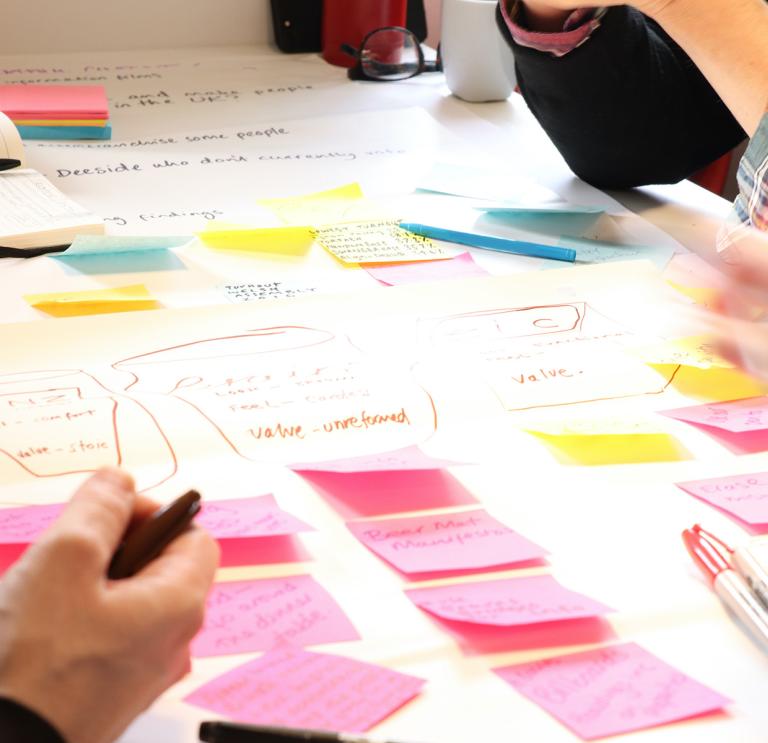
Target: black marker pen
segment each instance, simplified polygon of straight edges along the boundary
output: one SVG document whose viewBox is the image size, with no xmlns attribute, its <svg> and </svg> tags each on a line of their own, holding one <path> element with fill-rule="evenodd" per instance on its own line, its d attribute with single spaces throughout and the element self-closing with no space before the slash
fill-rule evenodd
<svg viewBox="0 0 768 743">
<path fill-rule="evenodd" d="M 386 741 L 367 738 L 362 738 L 355 734 L 341 733 L 326 731 L 283 727 L 248 725 L 225 722 L 202 722 L 199 729 L 199 740 L 208 743 L 294 743 L 298 741 L 303 741 L 319 743 L 387 743 Z"/>
</svg>

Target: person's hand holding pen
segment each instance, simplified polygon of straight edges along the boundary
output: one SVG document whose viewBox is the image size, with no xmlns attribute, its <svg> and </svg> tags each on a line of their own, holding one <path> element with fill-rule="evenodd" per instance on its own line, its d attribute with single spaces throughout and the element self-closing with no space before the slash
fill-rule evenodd
<svg viewBox="0 0 768 743">
<path fill-rule="evenodd" d="M 132 478 L 118 469 L 102 469 L 81 486 L 60 517 L 0 580 L 0 695 L 25 705 L 51 723 L 68 743 L 104 743 L 115 740 L 131 721 L 191 668 L 188 645 L 202 624 L 206 597 L 218 563 L 218 548 L 213 538 L 197 526 L 186 529 L 135 575 L 116 581 L 106 575 L 115 552 L 128 529 L 147 520 L 158 505 L 136 494 Z"/>
</svg>

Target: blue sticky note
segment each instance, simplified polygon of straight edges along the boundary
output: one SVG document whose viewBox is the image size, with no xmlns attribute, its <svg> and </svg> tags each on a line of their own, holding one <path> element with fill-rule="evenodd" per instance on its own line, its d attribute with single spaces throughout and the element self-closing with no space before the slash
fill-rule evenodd
<svg viewBox="0 0 768 743">
<path fill-rule="evenodd" d="M 620 261 L 645 259 L 653 262 L 661 271 L 665 268 L 675 251 L 673 247 L 657 245 L 625 245 L 583 238 L 563 237 L 557 242 L 559 246 L 572 248 L 576 250 L 576 264 L 601 263 Z"/>
<path fill-rule="evenodd" d="M 537 213 L 529 211 L 504 213 L 484 212 L 477 218 L 476 223 L 477 228 L 483 228 L 495 233 L 495 226 L 504 229 L 522 230 L 540 235 L 547 235 L 555 240 L 571 237 L 578 239 L 587 234 L 595 234 L 596 225 L 605 218 L 603 213 Z"/>
<path fill-rule="evenodd" d="M 106 140 L 111 139 L 112 129 L 109 123 L 103 127 L 77 126 L 37 126 L 19 125 L 17 128 L 22 139 L 58 140 L 62 139 L 66 140 L 75 139 L 91 139 Z"/>
<path fill-rule="evenodd" d="M 62 257 L 123 254 L 162 250 L 179 247 L 191 241 L 193 236 L 129 236 L 107 235 L 78 235 L 68 249 L 58 256 Z"/>
<path fill-rule="evenodd" d="M 555 214 L 592 214 L 596 215 L 604 213 L 604 209 L 599 207 L 571 204 L 567 202 L 550 202 L 537 204 L 525 204 L 497 203 L 474 205 L 473 209 L 495 215 L 531 215 L 544 214 L 548 215 Z"/>
</svg>

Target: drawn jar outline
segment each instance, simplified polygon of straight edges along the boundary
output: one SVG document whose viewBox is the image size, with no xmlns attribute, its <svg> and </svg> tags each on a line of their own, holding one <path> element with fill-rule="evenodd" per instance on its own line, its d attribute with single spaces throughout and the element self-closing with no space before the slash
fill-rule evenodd
<svg viewBox="0 0 768 743">
<path fill-rule="evenodd" d="M 140 458 L 132 456 L 131 432 L 139 425 L 143 441 L 155 434 L 153 452 L 166 461 L 160 466 L 167 471 L 157 476 L 160 482 L 175 473 L 176 465 L 172 449 L 152 417 L 140 404 L 112 392 L 88 372 L 78 369 L 23 371 L 0 376 L 0 451 L 30 475 L 37 477 L 52 477 L 93 472 L 100 467 L 108 465 L 141 464 Z M 119 429 L 124 422 L 128 429 L 122 436 Z"/>
<path fill-rule="evenodd" d="M 187 404 L 206 420 L 233 451 L 247 460 L 289 463 L 298 459 L 305 461 L 342 456 L 353 456 L 420 443 L 433 433 L 436 426 L 436 412 L 430 394 L 413 379 L 408 368 L 393 364 L 383 367 L 373 364 L 346 336 L 307 326 L 274 326 L 233 335 L 203 339 L 134 356 L 112 364 L 115 369 L 133 377 L 126 389 L 132 394 L 173 397 Z"/>
</svg>

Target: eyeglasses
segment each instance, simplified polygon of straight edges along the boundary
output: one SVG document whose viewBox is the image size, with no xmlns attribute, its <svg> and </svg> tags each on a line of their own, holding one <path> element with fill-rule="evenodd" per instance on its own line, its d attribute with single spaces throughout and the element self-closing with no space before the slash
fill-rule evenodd
<svg viewBox="0 0 768 743">
<path fill-rule="evenodd" d="M 407 28 L 396 26 L 390 26 L 373 30 L 365 36 L 358 50 L 348 44 L 341 44 L 341 51 L 357 59 L 355 66 L 348 70 L 348 77 L 353 80 L 394 81 L 409 79 L 423 72 L 442 71 L 442 64 L 438 48 L 436 61 L 425 61 L 422 47 L 416 35 Z"/>
</svg>

